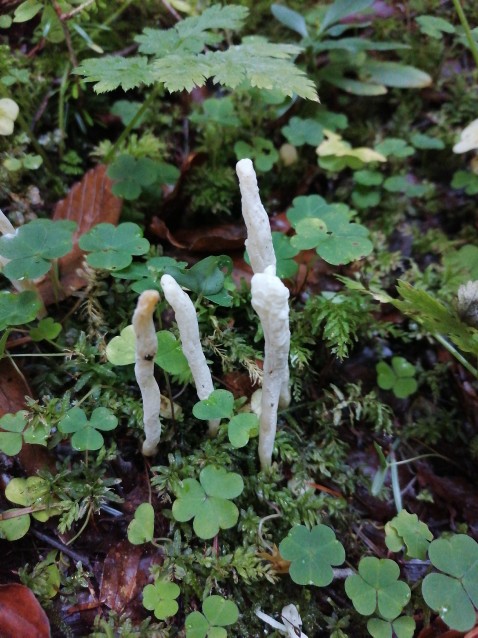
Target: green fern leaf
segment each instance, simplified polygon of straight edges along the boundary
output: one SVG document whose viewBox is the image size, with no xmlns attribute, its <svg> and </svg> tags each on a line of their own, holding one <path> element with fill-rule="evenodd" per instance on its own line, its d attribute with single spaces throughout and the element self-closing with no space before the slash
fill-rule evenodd
<svg viewBox="0 0 478 638">
<path fill-rule="evenodd" d="M 138 56 L 126 58 L 111 55 L 100 58 L 90 58 L 83 61 L 73 72 L 77 74 L 82 75 L 87 82 L 96 82 L 94 89 L 96 93 L 101 93 L 114 90 L 119 87 L 126 91 L 130 89 L 138 87 L 142 84 L 151 85 L 155 79 L 153 70 L 146 57 Z"/>
<path fill-rule="evenodd" d="M 204 11 L 201 15 L 187 18 L 180 22 L 173 28 L 164 30 L 145 28 L 142 35 L 137 36 L 134 40 L 140 44 L 139 52 L 160 57 L 173 53 L 200 53 L 206 45 L 214 45 L 221 41 L 224 37 L 210 31 L 211 29 L 232 30 L 237 30 L 241 28 L 248 13 L 247 7 L 235 6 L 223 7 L 215 5 Z"/>
<path fill-rule="evenodd" d="M 252 36 L 243 39 L 241 45 L 233 46 L 225 51 L 208 52 L 205 56 L 210 65 L 212 78 L 216 82 L 233 89 L 246 79 L 253 87 L 264 89 L 274 89 L 290 96 L 294 93 L 302 97 L 317 101 L 318 99 L 314 83 L 291 61 L 291 57 L 298 55 L 302 49 L 294 45 L 271 43 L 260 37 Z"/>
<path fill-rule="evenodd" d="M 204 55 L 169 55 L 163 58 L 155 60 L 152 64 L 154 71 L 156 81 L 162 82 L 170 92 L 185 90 L 190 91 L 196 86 L 202 86 L 210 75 L 209 65 L 204 61 Z"/>
</svg>

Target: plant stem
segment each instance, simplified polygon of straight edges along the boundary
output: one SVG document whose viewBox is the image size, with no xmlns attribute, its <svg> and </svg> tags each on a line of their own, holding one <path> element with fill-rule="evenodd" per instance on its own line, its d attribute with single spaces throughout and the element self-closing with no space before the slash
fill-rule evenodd
<svg viewBox="0 0 478 638">
<path fill-rule="evenodd" d="M 465 32 L 465 35 L 467 40 L 476 65 L 478 68 L 478 47 L 475 41 L 471 32 L 470 26 L 467 19 L 462 7 L 460 0 L 452 0 L 457 14 L 461 24 Z"/>
<path fill-rule="evenodd" d="M 436 332 L 433 336 L 439 343 L 463 365 L 474 377 L 478 379 L 478 370 L 468 362 L 458 350 L 441 335 Z"/>
<path fill-rule="evenodd" d="M 145 100 L 134 116 L 117 139 L 113 146 L 104 158 L 105 163 L 109 163 L 111 161 L 122 142 L 127 138 L 134 127 L 144 113 L 151 104 L 157 92 L 159 84 L 152 89 L 149 95 Z"/>
</svg>

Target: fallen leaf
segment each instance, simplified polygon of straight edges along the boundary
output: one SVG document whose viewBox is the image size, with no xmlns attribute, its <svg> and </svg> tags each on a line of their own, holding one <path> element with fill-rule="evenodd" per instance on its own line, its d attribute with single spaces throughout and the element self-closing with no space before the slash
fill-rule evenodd
<svg viewBox="0 0 478 638">
<path fill-rule="evenodd" d="M 208 253 L 217 253 L 244 248 L 244 243 L 246 236 L 245 227 L 241 224 L 225 224 L 201 227 L 196 229 L 182 229 L 173 234 L 163 220 L 155 216 L 152 219 L 150 230 L 160 238 L 165 239 L 174 246 L 181 249 L 186 249 L 191 252 Z"/>
<path fill-rule="evenodd" d="M 100 588 L 100 600 L 111 609 L 119 613 L 124 611 L 126 607 L 136 599 L 142 589 L 149 581 L 149 569 L 152 563 L 157 563 L 160 559 L 156 549 L 152 557 L 148 549 L 133 545 L 124 539 L 112 547 L 105 558 Z"/>
<path fill-rule="evenodd" d="M 0 361 L 0 417 L 7 413 L 15 413 L 25 408 L 25 396 L 32 396 L 32 393 L 25 379 L 9 359 L 5 358 Z M 48 469 L 54 472 L 56 467 L 54 458 L 46 448 L 38 445 L 23 444 L 22 448 L 18 455 L 18 459 L 22 467 L 28 475 L 35 475 L 39 469 Z"/>
<path fill-rule="evenodd" d="M 68 220 L 77 222 L 77 228 L 73 238 L 73 250 L 59 260 L 61 289 L 58 298 L 63 299 L 86 285 L 86 280 L 80 269 L 82 265 L 84 252 L 78 247 L 78 238 L 98 223 L 108 223 L 117 224 L 122 208 L 122 200 L 111 193 L 112 181 L 106 174 L 107 167 L 100 164 L 86 173 L 80 182 L 75 183 L 66 198 L 61 200 L 56 204 L 52 220 Z M 46 278 L 39 286 L 45 305 L 51 304 L 57 300 L 49 278 Z"/>
<path fill-rule="evenodd" d="M 30 589 L 20 584 L 12 584 L 0 585 L 0 634 L 2 638 L 50 638 L 50 625 L 47 616 Z"/>
</svg>

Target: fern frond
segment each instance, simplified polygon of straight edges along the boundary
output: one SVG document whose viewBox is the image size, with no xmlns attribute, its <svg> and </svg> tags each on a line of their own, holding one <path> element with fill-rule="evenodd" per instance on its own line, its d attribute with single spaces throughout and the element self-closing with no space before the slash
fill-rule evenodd
<svg viewBox="0 0 478 638">
<path fill-rule="evenodd" d="M 153 84 L 155 80 L 155 75 L 151 66 L 148 62 L 148 58 L 141 56 L 137 56 L 126 58 L 108 55 L 101 58 L 89 58 L 83 61 L 73 72 L 83 76 L 86 82 L 96 82 L 94 89 L 96 93 L 101 93 L 111 91 L 120 87 L 126 91 L 130 89 L 135 88 L 143 84 L 147 86 Z"/>
</svg>

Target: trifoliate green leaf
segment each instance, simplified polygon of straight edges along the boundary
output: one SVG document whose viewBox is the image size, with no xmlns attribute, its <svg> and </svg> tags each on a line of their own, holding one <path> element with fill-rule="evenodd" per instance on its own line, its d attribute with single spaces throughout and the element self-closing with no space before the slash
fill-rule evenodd
<svg viewBox="0 0 478 638">
<path fill-rule="evenodd" d="M 86 257 L 87 261 L 92 267 L 110 270 L 120 270 L 127 267 L 132 261 L 132 255 L 141 255 L 147 252 L 149 248 L 149 242 L 142 237 L 142 229 L 136 224 L 129 222 L 125 222 L 116 227 L 112 224 L 106 223 L 101 223 L 95 226 L 84 235 L 80 237 L 79 244 L 80 248 L 91 253 Z"/>
<path fill-rule="evenodd" d="M 253 159 L 255 168 L 257 171 L 264 172 L 270 171 L 279 158 L 279 154 L 270 140 L 260 137 L 253 137 L 250 144 L 244 141 L 237 141 L 234 146 L 234 151 L 238 160 L 246 158 Z"/>
<path fill-rule="evenodd" d="M 93 450 L 99 450 L 104 443 L 103 435 L 98 430 L 105 431 L 113 430 L 118 425 L 118 419 L 109 409 L 100 407 L 93 410 L 90 421 L 88 420 L 84 411 L 80 408 L 76 407 L 67 412 L 65 416 L 61 419 L 58 425 L 59 431 L 66 434 L 73 434 L 71 441 L 72 447 L 78 451 Z"/>
<path fill-rule="evenodd" d="M 288 142 L 294 146 L 310 145 L 315 146 L 319 145 L 323 139 L 323 126 L 316 120 L 309 118 L 305 119 L 297 117 L 292 117 L 287 125 L 281 128 L 281 132 L 288 141 Z"/>
<path fill-rule="evenodd" d="M 405 583 L 398 580 L 400 573 L 399 567 L 394 561 L 387 559 L 380 559 L 373 557 L 366 557 L 361 560 L 358 569 L 359 573 L 348 577 L 345 582 L 345 590 L 347 595 L 352 601 L 355 608 L 360 614 L 367 615 L 373 614 L 377 610 L 384 619 L 391 621 L 398 617 L 409 600 L 411 595 L 409 586 Z"/>
<path fill-rule="evenodd" d="M 387 390 L 392 390 L 397 398 L 405 398 L 414 393 L 418 386 L 415 378 L 416 370 L 415 366 L 402 357 L 392 357 L 391 366 L 382 361 L 376 365 L 377 377 L 377 382 L 380 388 Z"/>
<path fill-rule="evenodd" d="M 462 534 L 458 534 L 446 539 L 438 539 L 432 542 L 429 547 L 429 558 L 433 565 L 444 573 L 433 573 L 426 576 L 422 584 L 422 594 L 427 604 L 434 610 L 438 612 L 443 621 L 453 629 L 460 631 L 467 631 L 475 625 L 476 613 L 478 606 L 478 543 L 470 537 Z"/>
<path fill-rule="evenodd" d="M 72 248 L 72 237 L 76 226 L 75 222 L 65 220 L 55 221 L 44 219 L 37 219 L 16 229 L 15 233 L 0 236 L 0 254 L 10 260 L 3 268 L 3 273 L 11 279 L 34 279 L 42 276 L 50 270 L 52 260 L 66 255 Z"/>
<path fill-rule="evenodd" d="M 232 416 L 234 399 L 232 393 L 226 390 L 219 389 L 212 392 L 207 399 L 204 399 L 196 403 L 193 408 L 193 415 L 197 418 L 203 420 L 217 419 L 226 418 Z"/>
<path fill-rule="evenodd" d="M 421 560 L 425 560 L 429 545 L 433 537 L 427 525 L 419 520 L 416 514 L 411 514 L 405 510 L 401 510 L 398 515 L 386 524 L 385 529 L 386 536 L 385 541 L 386 545 L 391 551 L 396 552 L 400 551 L 406 545 L 406 556 L 409 558 L 416 558 Z"/>
<path fill-rule="evenodd" d="M 22 434 L 27 424 L 27 411 L 20 411 L 14 414 L 7 413 L 0 418 L 0 450 L 5 454 L 9 456 L 13 456 L 19 453 L 22 447 L 23 442 L 23 438 Z"/>
<path fill-rule="evenodd" d="M 176 598 L 180 595 L 180 587 L 175 583 L 164 581 L 157 581 L 153 584 L 146 585 L 143 591 L 143 604 L 146 609 L 153 611 L 156 618 L 162 620 L 175 615 L 179 608 Z"/>
<path fill-rule="evenodd" d="M 60 333 L 62 328 L 60 323 L 55 322 L 52 317 L 47 317 L 40 320 L 37 326 L 30 329 L 30 336 L 33 341 L 41 341 L 45 339 L 52 340 L 56 338 Z"/>
<path fill-rule="evenodd" d="M 194 518 L 193 527 L 196 534 L 199 538 L 208 539 L 217 535 L 220 529 L 228 529 L 236 524 L 239 512 L 236 506 L 229 500 L 237 497 L 242 492 L 244 485 L 242 477 L 238 474 L 227 471 L 223 468 L 218 468 L 210 465 L 203 468 L 200 474 L 200 482 L 194 479 L 184 479 L 175 493 L 177 498 L 173 504 L 172 510 L 175 521 L 184 522 Z"/>
<path fill-rule="evenodd" d="M 345 559 L 345 551 L 343 545 L 337 540 L 334 531 L 329 527 L 321 524 L 315 526 L 310 530 L 302 525 L 297 525 L 292 528 L 285 539 L 280 543 L 279 548 L 280 555 L 285 559 L 291 561 L 289 573 L 292 580 L 301 585 L 314 585 L 321 587 L 329 585 L 333 579 L 333 573 L 332 566 L 341 565 Z"/>
<path fill-rule="evenodd" d="M 369 233 L 366 227 L 356 223 L 351 223 L 346 213 L 329 211 L 322 214 L 320 218 L 307 218 L 300 221 L 295 228 L 297 234 L 291 238 L 291 245 L 302 250 L 315 248 L 321 258 L 334 265 L 344 264 L 368 255 L 374 248 L 368 237 Z"/>
<path fill-rule="evenodd" d="M 253 413 L 241 413 L 232 417 L 228 425 L 228 437 L 232 446 L 236 448 L 244 447 L 248 442 L 250 438 L 258 435 L 259 429 L 259 421 L 257 415 Z"/>
</svg>

